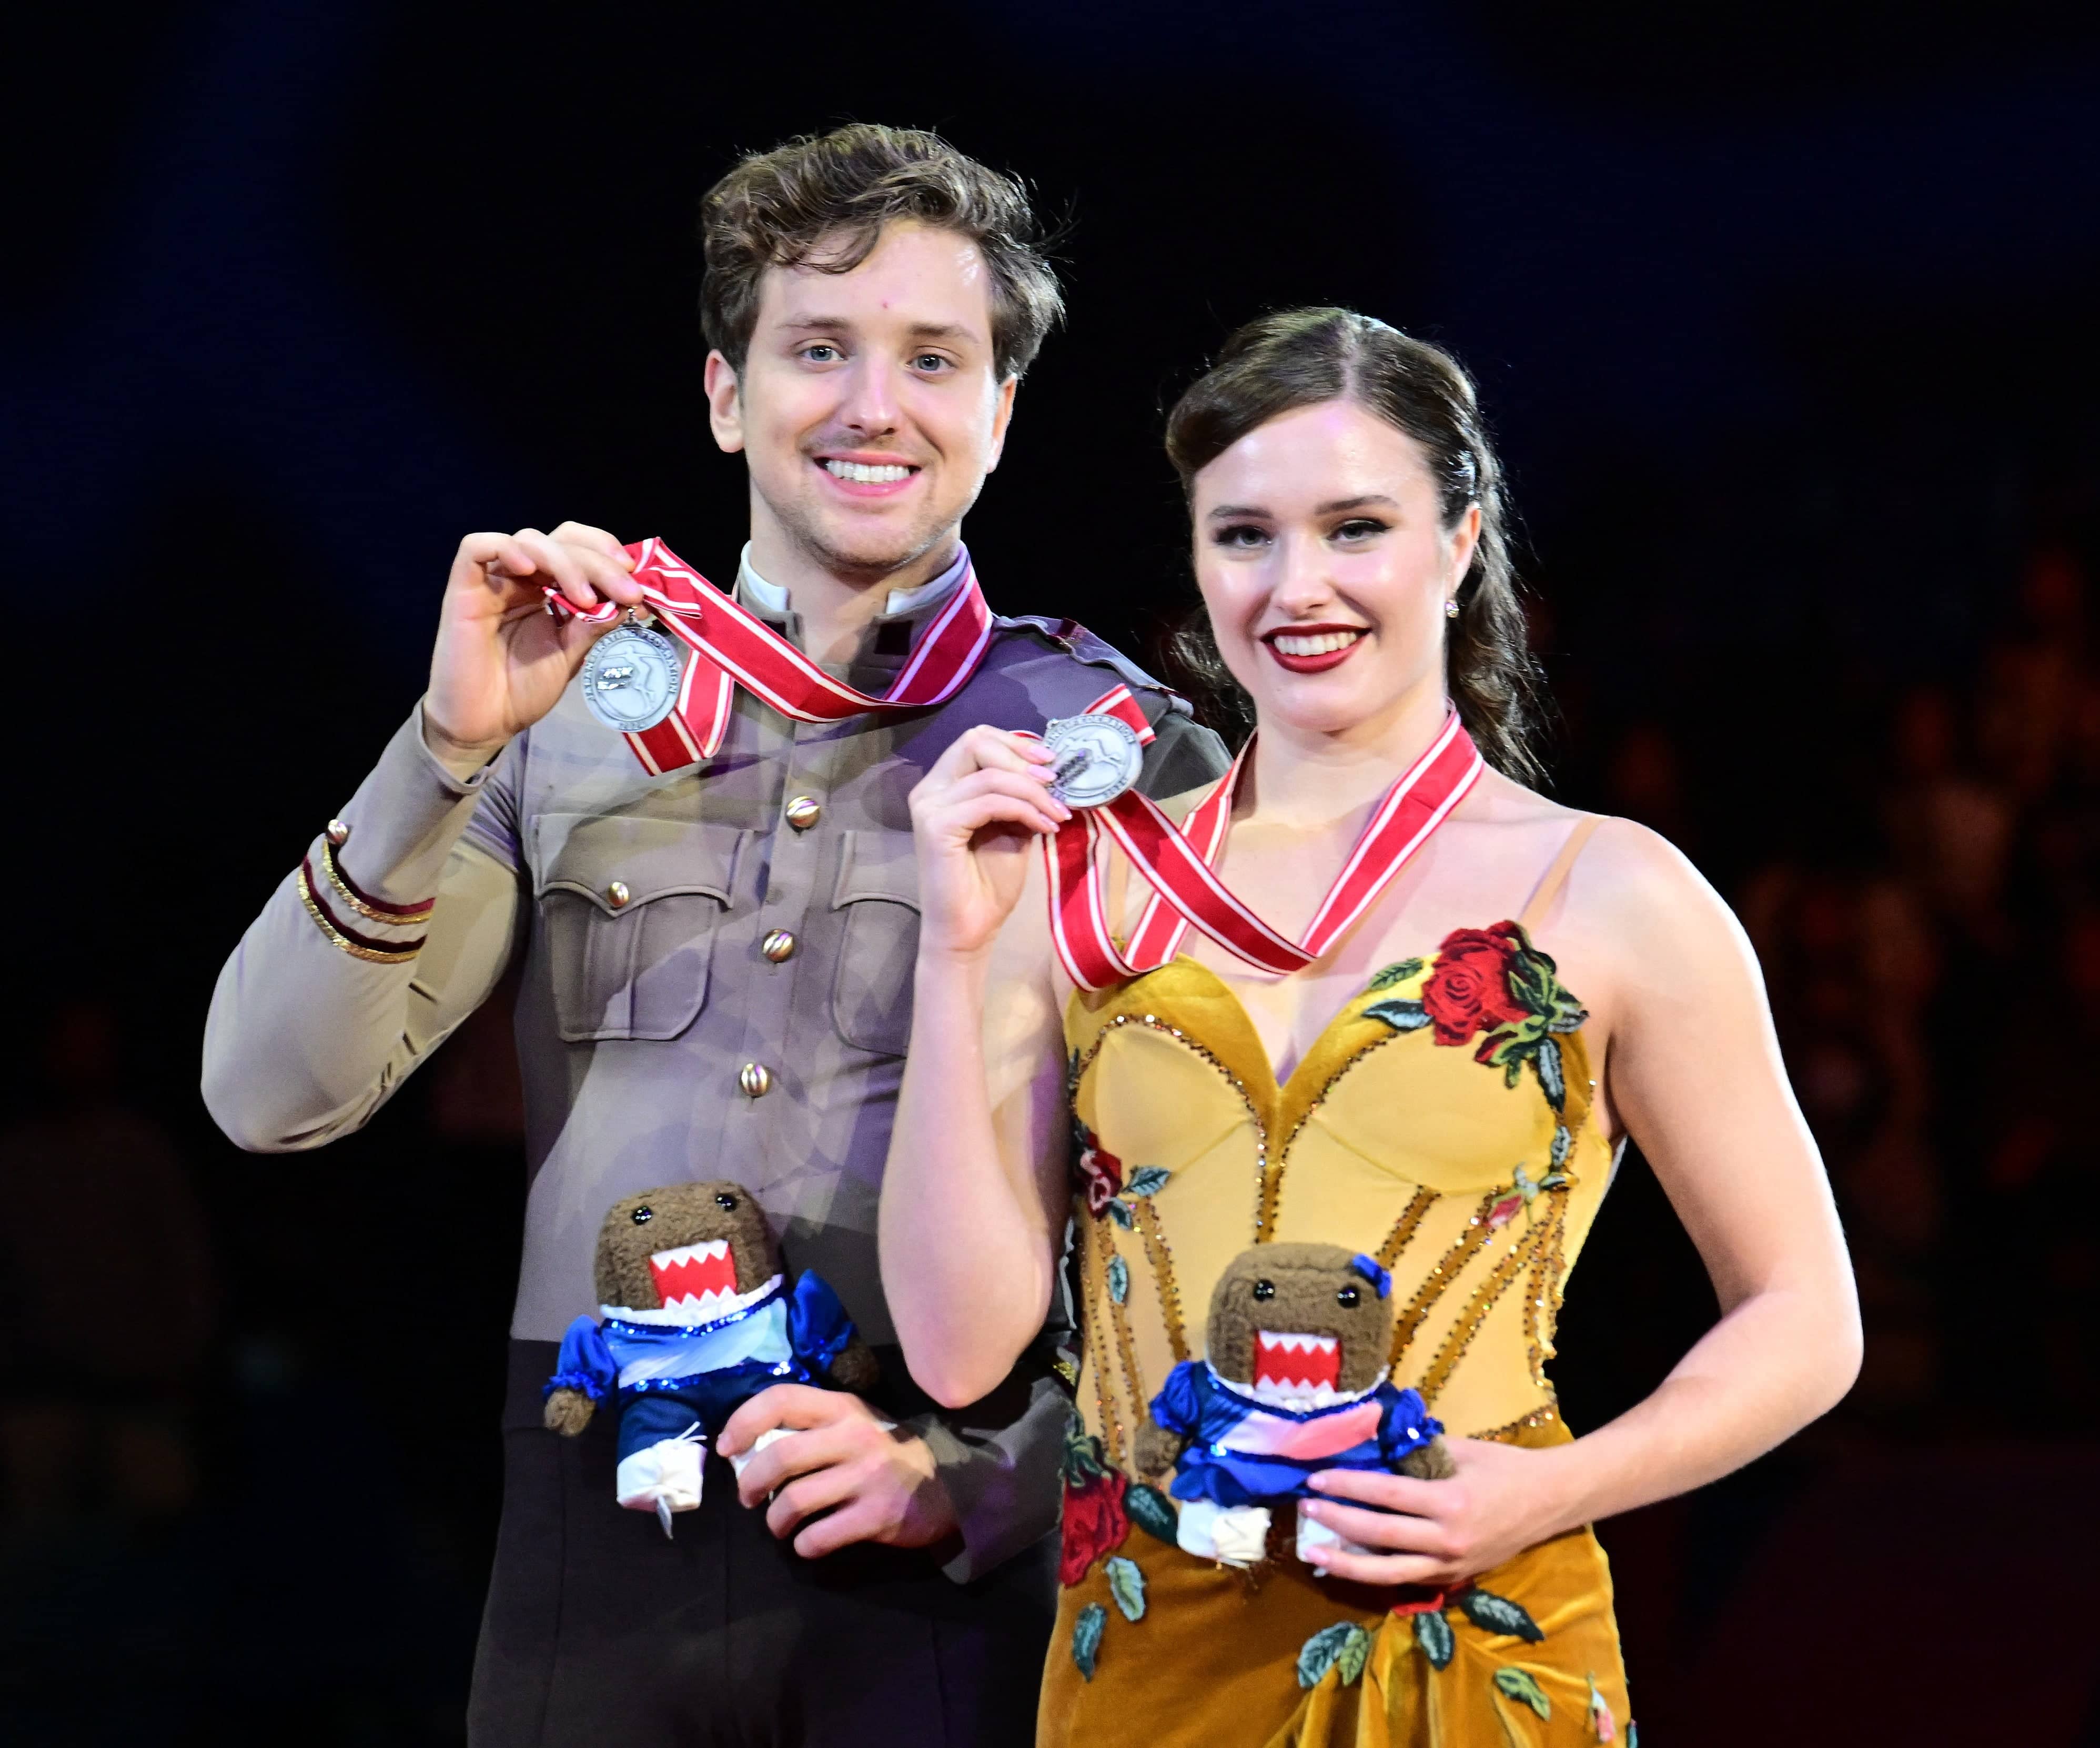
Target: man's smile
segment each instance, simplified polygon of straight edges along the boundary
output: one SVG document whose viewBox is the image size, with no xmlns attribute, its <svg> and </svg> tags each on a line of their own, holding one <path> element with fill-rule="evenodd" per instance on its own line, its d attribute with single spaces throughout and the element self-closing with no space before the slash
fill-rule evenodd
<svg viewBox="0 0 2100 1748">
<path fill-rule="evenodd" d="M 919 466 L 893 457 L 863 454 L 821 455 L 812 458 L 817 466 L 832 483 L 848 494 L 858 497 L 890 496 L 903 489 L 924 470 Z"/>
</svg>

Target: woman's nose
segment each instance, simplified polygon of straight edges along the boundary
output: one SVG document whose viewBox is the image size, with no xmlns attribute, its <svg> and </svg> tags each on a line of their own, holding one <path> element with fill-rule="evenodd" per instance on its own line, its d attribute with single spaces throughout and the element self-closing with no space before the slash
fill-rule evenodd
<svg viewBox="0 0 2100 1748">
<path fill-rule="evenodd" d="M 1321 541 L 1286 536 L 1278 542 L 1272 598 L 1276 607 L 1295 616 L 1332 599 L 1335 593 L 1326 563 L 1326 554 Z"/>
</svg>

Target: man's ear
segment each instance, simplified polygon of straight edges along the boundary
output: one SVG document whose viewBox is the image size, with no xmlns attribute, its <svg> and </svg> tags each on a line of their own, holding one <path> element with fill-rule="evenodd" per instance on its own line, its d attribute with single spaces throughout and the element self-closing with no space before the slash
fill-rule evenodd
<svg viewBox="0 0 2100 1748">
<path fill-rule="evenodd" d="M 1009 425 L 1019 378 L 1017 375 L 1008 377 L 998 388 L 994 415 L 993 430 L 986 472 L 995 470 L 1003 452 L 1004 443 Z"/>
<path fill-rule="evenodd" d="M 704 386 L 709 408 L 710 426 L 717 445 L 725 453 L 739 452 L 744 446 L 739 375 L 719 349 L 710 351 L 705 361 Z"/>
</svg>

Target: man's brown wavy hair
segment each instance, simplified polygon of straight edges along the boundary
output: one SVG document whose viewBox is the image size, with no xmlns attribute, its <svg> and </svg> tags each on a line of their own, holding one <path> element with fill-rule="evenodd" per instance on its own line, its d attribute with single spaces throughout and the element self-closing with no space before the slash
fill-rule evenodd
<svg viewBox="0 0 2100 1748">
<path fill-rule="evenodd" d="M 704 340 L 740 373 L 756 323 L 762 276 L 768 267 L 808 266 L 826 272 L 849 272 L 867 258 L 892 222 L 912 221 L 951 230 L 976 243 L 989 271 L 995 369 L 1000 380 L 1023 373 L 1063 309 L 1057 280 L 1043 251 L 1045 240 L 1021 183 L 976 161 L 931 132 L 858 122 L 789 141 L 770 152 L 747 157 L 711 188 L 702 202 L 701 226 L 706 263 L 699 302 Z"/>
</svg>

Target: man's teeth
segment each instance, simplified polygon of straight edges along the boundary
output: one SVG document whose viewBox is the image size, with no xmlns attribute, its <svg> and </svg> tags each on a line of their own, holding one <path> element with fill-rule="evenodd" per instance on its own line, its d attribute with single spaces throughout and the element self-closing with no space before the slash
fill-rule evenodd
<svg viewBox="0 0 2100 1748">
<path fill-rule="evenodd" d="M 907 466 L 896 464 L 871 465 L 827 458 L 822 464 L 835 478 L 854 483 L 893 483 L 907 479 L 914 470 Z"/>
<path fill-rule="evenodd" d="M 1363 634 L 1361 631 L 1349 630 L 1308 635 L 1278 633 L 1272 639 L 1275 648 L 1281 653 L 1295 656 L 1312 656 L 1339 651 L 1349 646 Z"/>
</svg>

